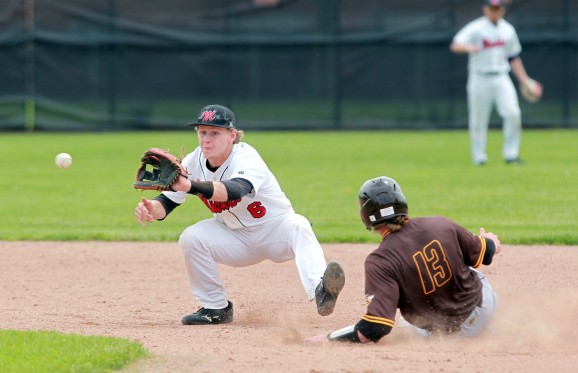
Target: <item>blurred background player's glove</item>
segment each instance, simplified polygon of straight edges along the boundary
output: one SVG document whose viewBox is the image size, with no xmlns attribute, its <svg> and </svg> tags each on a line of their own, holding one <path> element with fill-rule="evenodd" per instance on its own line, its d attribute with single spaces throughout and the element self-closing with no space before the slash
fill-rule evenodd
<svg viewBox="0 0 578 373">
<path fill-rule="evenodd" d="M 539 101 L 542 97 L 543 89 L 542 84 L 537 81 L 529 77 L 528 77 L 524 83 L 520 87 L 520 91 L 525 100 L 531 103 L 535 103 Z"/>
<path fill-rule="evenodd" d="M 159 148 L 149 148 L 144 154 L 141 159 L 141 164 L 137 170 L 136 179 L 133 185 L 135 189 L 148 190 L 167 191 L 172 190 L 171 186 L 176 182 L 179 176 L 187 177 L 187 170 L 182 166 L 181 161 L 171 154 Z"/>
</svg>

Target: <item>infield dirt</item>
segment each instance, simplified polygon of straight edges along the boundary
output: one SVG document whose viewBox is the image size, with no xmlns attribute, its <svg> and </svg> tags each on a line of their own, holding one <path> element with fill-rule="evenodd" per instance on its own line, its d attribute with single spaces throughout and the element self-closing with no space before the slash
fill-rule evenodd
<svg viewBox="0 0 578 373">
<path fill-rule="evenodd" d="M 0 329 L 49 330 L 75 334 L 123 337 L 140 343 L 154 356 L 127 367 L 124 372 L 394 372 L 575 372 L 578 367 L 578 246 L 506 246 L 491 266 L 482 268 L 500 297 L 500 309 L 490 329 L 480 338 L 468 340 L 453 337 L 424 339 L 416 338 L 398 327 L 376 344 L 358 345 L 331 343 L 311 344 L 303 339 L 355 323 L 365 311 L 363 260 L 376 246 L 368 244 L 323 244 L 326 260 L 339 260 L 346 272 L 346 283 L 333 314 L 326 317 L 317 316 L 315 303 L 307 300 L 293 261 L 280 264 L 267 262 L 244 268 L 220 267 L 222 279 L 234 304 L 235 320 L 232 324 L 204 326 L 182 326 L 179 321 L 183 315 L 196 311 L 199 306 L 191 295 L 180 251 L 175 243 L 111 242 L 0 242 Z"/>
</svg>

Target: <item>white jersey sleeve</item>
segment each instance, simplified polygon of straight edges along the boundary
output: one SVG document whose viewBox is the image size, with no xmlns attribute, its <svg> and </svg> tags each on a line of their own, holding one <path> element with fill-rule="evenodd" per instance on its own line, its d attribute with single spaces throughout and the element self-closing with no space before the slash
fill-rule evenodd
<svg viewBox="0 0 578 373">
<path fill-rule="evenodd" d="M 521 44 L 518 37 L 514 27 L 510 25 L 510 24 L 506 22 L 510 29 L 510 38 L 509 38 L 507 46 L 508 56 L 510 58 L 518 56 L 521 53 L 522 49 Z"/>
<path fill-rule="evenodd" d="M 280 187 L 275 177 L 256 150 L 246 143 L 235 144 L 229 157 L 214 173 L 207 168 L 206 160 L 203 156 L 200 148 L 187 155 L 182 162 L 188 173 L 188 178 L 192 180 L 205 181 L 225 181 L 234 178 L 242 178 L 251 182 L 253 189 L 249 194 L 236 201 L 214 201 L 200 198 L 213 213 L 216 219 L 220 220 L 232 229 L 258 225 L 286 214 L 294 212 L 290 202 Z M 182 192 L 163 192 L 167 197 L 177 203 L 183 203 L 189 194 Z"/>
<path fill-rule="evenodd" d="M 453 38 L 453 42 L 461 44 L 472 44 L 478 47 L 481 51 L 469 55 L 468 69 L 472 72 L 479 73 L 504 73 L 510 71 L 509 58 L 515 57 L 521 53 L 522 48 L 515 30 L 513 26 L 503 19 L 494 24 L 485 17 L 481 17 L 465 25 Z"/>
</svg>

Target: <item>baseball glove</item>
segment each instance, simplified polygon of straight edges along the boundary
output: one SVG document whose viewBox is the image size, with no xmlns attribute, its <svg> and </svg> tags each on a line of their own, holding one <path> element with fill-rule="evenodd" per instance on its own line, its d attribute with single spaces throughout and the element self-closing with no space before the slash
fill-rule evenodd
<svg viewBox="0 0 578 373">
<path fill-rule="evenodd" d="M 535 103 L 539 101 L 542 97 L 543 89 L 542 84 L 537 81 L 529 77 L 528 77 L 524 83 L 520 85 L 520 90 L 521 94 L 525 100 L 531 103 Z"/>
<path fill-rule="evenodd" d="M 172 190 L 171 186 L 175 183 L 179 176 L 187 177 L 187 170 L 182 166 L 181 161 L 171 154 L 159 148 L 149 148 L 144 154 L 141 159 L 141 164 L 137 170 L 136 179 L 133 185 L 135 189 L 148 190 L 167 191 Z"/>
</svg>

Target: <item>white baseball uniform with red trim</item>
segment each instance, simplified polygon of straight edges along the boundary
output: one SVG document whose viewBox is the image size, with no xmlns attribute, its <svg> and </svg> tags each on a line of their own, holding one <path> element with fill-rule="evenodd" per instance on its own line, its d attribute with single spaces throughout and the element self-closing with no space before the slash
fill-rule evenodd
<svg viewBox="0 0 578 373">
<path fill-rule="evenodd" d="M 256 150 L 247 143 L 234 144 L 231 154 L 226 161 L 214 172 L 207 168 L 207 161 L 198 147 L 184 158 L 182 163 L 187 170 L 191 180 L 206 181 L 223 181 L 235 178 L 242 178 L 251 182 L 253 189 L 249 194 L 236 201 L 221 202 L 202 199 L 205 204 L 214 214 L 214 218 L 201 221 L 187 228 L 180 236 L 179 245 L 183 253 L 191 288 L 198 302 L 205 308 L 218 309 L 227 307 L 228 296 L 220 278 L 216 263 L 237 267 L 248 266 L 267 260 L 282 262 L 295 259 L 298 272 L 302 283 L 310 300 L 315 297 L 315 289 L 322 277 L 326 268 L 326 263 L 322 249 L 312 229 L 310 222 L 304 217 L 295 213 L 289 200 L 281 189 L 275 177 Z M 171 200 L 180 204 L 190 195 L 184 192 L 162 192 Z"/>
<path fill-rule="evenodd" d="M 478 164 L 487 162 L 486 146 L 488 125 L 494 104 L 497 111 L 503 120 L 503 131 L 504 135 L 503 154 L 504 159 L 510 160 L 519 158 L 519 152 L 521 140 L 521 113 L 517 93 L 509 74 L 510 68 L 509 59 L 518 56 L 522 49 L 514 27 L 502 18 L 494 25 L 487 17 L 483 16 L 467 24 L 455 36 L 453 41 L 462 44 L 473 44 L 481 48 L 478 52 L 469 54 L 467 92 L 468 96 L 469 124 L 472 158 L 474 163 Z"/>
</svg>

